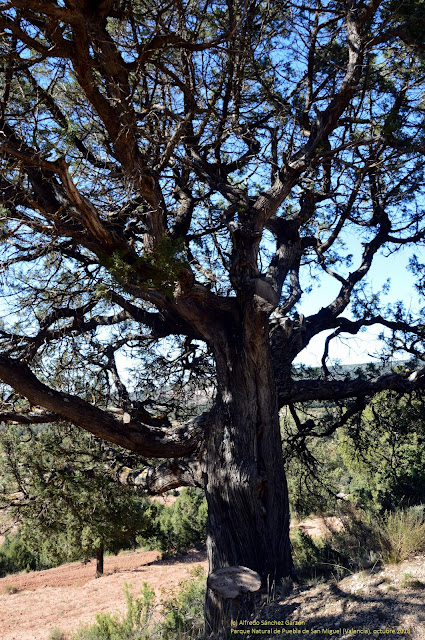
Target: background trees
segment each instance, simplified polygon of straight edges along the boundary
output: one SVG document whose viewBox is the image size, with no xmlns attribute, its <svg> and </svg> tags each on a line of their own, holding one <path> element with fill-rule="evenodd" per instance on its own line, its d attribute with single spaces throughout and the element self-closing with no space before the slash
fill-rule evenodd
<svg viewBox="0 0 425 640">
<path fill-rule="evenodd" d="M 364 413 L 360 423 L 351 425 L 343 439 L 343 458 L 354 477 L 351 488 L 359 503 L 367 504 L 371 502 L 379 511 L 390 510 L 400 506 L 406 507 L 422 503 L 425 493 L 424 459 L 425 455 L 424 410 L 423 402 L 413 397 L 398 397 L 394 394 L 387 393 L 377 396 Z"/>
<path fill-rule="evenodd" d="M 96 576 L 103 573 L 104 550 L 116 551 L 135 542 L 138 533 L 146 538 L 152 535 L 151 524 L 152 515 L 147 498 L 137 494 L 133 489 L 117 482 L 118 468 L 114 473 L 113 466 L 117 464 L 94 438 L 72 426 L 56 425 L 54 429 L 47 427 L 34 431 L 20 427 L 10 427 L 0 435 L 1 460 L 0 465 L 2 481 L 0 500 L 1 505 L 8 508 L 8 516 L 19 528 L 19 534 L 26 547 L 53 563 L 96 557 Z"/>
<path fill-rule="evenodd" d="M 383 392 L 375 397 L 362 414 L 357 415 L 345 426 L 327 437 L 321 437 L 314 434 L 306 437 L 300 448 L 296 442 L 296 426 L 289 414 L 284 421 L 284 430 L 287 446 L 285 450 L 286 468 L 293 512 L 301 519 L 315 513 L 333 514 L 351 508 L 353 504 L 377 515 L 399 508 L 404 509 L 423 503 L 424 491 L 424 457 L 425 449 L 422 399 L 415 394 L 402 396 L 393 392 Z M 314 407 L 303 407 L 310 416 L 314 411 L 317 421 L 326 422 L 327 416 L 337 409 L 329 403 L 322 405 L 318 404 Z"/>
<path fill-rule="evenodd" d="M 291 570 L 288 499 L 282 460 L 278 408 L 287 406 L 298 429 L 291 446 L 301 448 L 307 437 L 330 434 L 364 409 L 371 397 L 386 389 L 406 393 L 423 388 L 424 370 L 335 379 L 327 363 L 331 339 L 378 324 L 388 330 L 386 356 L 400 349 L 423 359 L 423 321 L 401 303 L 387 307 L 365 287 L 375 256 L 391 256 L 400 246 L 421 246 L 424 238 L 422 202 L 424 155 L 423 43 L 420 35 L 424 20 L 423 2 L 400 6 L 389 1 L 289 3 L 227 1 L 155 3 L 17 0 L 3 3 L 0 15 L 3 79 L 0 115 L 3 289 L 0 377 L 12 390 L 4 395 L 2 419 L 29 423 L 66 420 L 143 456 L 140 467 L 154 457 L 166 462 L 127 474 L 127 479 L 155 493 L 183 484 L 204 488 L 208 504 L 207 542 L 211 569 L 241 563 L 276 581 Z M 294 372 L 291 364 L 315 336 L 328 331 L 321 371 L 311 377 Z M 303 416 L 300 403 L 329 399 L 336 404 L 326 423 Z M 316 287 L 319 273 L 335 284 L 317 307 L 299 305 Z M 197 406 L 193 392 L 199 378 L 216 391 L 206 412 Z M 208 592 L 207 619 L 210 631 L 218 630 L 224 605 Z M 412 250 L 411 269 L 418 277 L 418 294 L 423 294 L 424 266 Z M 132 373 L 122 376 L 123 354 L 132 361 Z M 90 372 L 90 389 L 80 372 Z"/>
</svg>

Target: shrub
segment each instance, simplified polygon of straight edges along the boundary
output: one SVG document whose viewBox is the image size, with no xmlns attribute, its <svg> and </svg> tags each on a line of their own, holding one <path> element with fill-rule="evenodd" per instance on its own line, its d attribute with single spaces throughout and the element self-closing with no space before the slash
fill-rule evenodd
<svg viewBox="0 0 425 640">
<path fill-rule="evenodd" d="M 351 572 L 359 571 L 371 567 L 379 561 L 380 557 L 380 552 L 379 523 L 373 513 L 352 508 L 346 508 L 345 512 L 340 515 L 343 525 L 342 530 L 333 533 L 329 541 L 336 559 Z"/>
<path fill-rule="evenodd" d="M 379 528 L 376 520 L 368 513 L 351 509 L 340 515 L 343 522 L 343 527 L 341 531 L 334 531 L 327 540 L 313 539 L 306 532 L 298 531 L 294 532 L 291 537 L 295 567 L 302 578 L 306 579 L 334 576 L 339 579 L 348 573 L 364 569 L 376 563 L 380 557 L 380 549 Z"/>
<path fill-rule="evenodd" d="M 154 590 L 147 583 L 143 583 L 142 593 L 140 597 L 135 597 L 129 585 L 125 585 L 125 593 L 127 605 L 127 610 L 125 616 L 101 613 L 96 615 L 96 623 L 93 625 L 87 625 L 78 630 L 72 640 L 148 640 L 149 636 L 148 626 L 151 620 L 155 598 Z"/>
<path fill-rule="evenodd" d="M 18 593 L 19 591 L 18 587 L 14 586 L 16 585 L 6 584 L 3 589 L 3 593 L 7 594 L 8 595 L 12 595 Z"/>
<path fill-rule="evenodd" d="M 425 584 L 421 581 L 410 574 L 408 573 L 404 573 L 402 577 L 401 585 L 401 588 L 404 588 L 420 590 L 425 589 Z"/>
<path fill-rule="evenodd" d="M 57 628 L 53 628 L 50 632 L 49 635 L 48 640 L 67 640 L 67 636 L 64 633 L 64 632 Z"/>
<path fill-rule="evenodd" d="M 297 518 L 303 518 L 320 512 L 332 514 L 337 506 L 336 494 L 343 490 L 345 492 L 350 480 L 350 475 L 343 463 L 339 449 L 339 442 L 337 436 L 326 439 L 310 439 L 303 443 L 303 447 L 294 447 L 289 444 L 297 433 L 298 429 L 290 415 L 286 415 L 282 420 L 283 440 L 286 444 L 284 448 L 285 466 L 292 514 Z M 311 409 L 315 418 L 325 424 L 328 419 L 334 419 L 328 406 L 324 402 L 323 406 Z M 320 468 L 320 474 L 316 472 Z"/>
<path fill-rule="evenodd" d="M 369 508 L 373 508 L 382 514 L 386 511 L 393 511 L 400 507 L 406 508 L 421 503 L 425 492 L 425 407 L 420 398 L 406 396 L 401 398 L 396 392 L 385 392 L 376 396 L 362 415 L 360 421 L 354 419 L 344 430 L 340 437 L 340 451 L 345 465 L 352 477 L 348 491 L 359 505 Z"/>
<path fill-rule="evenodd" d="M 204 620 L 203 615 L 206 586 L 206 580 L 202 568 L 200 567 L 191 570 L 191 578 L 181 584 L 178 592 L 171 600 L 164 605 L 164 619 L 160 625 L 160 637 L 164 640 L 168 640 L 188 638 L 188 639 L 199 638 L 202 636 Z"/>
<path fill-rule="evenodd" d="M 343 522 L 343 529 L 332 534 L 327 540 L 314 540 L 304 532 L 298 531 L 291 536 L 295 566 L 302 577 L 306 578 L 335 575 L 339 578 L 347 572 L 357 571 L 370 567 L 378 562 L 397 563 L 406 559 L 413 553 L 418 553 L 425 550 L 425 520 L 423 507 L 416 507 L 409 509 L 390 512 L 379 518 L 370 513 L 353 509 L 340 516 Z"/>
<path fill-rule="evenodd" d="M 150 528 L 153 533 L 148 537 L 139 537 L 138 541 L 143 544 L 169 554 L 182 553 L 193 547 L 205 544 L 205 531 L 207 515 L 207 509 L 206 500 L 201 491 L 193 488 L 184 488 L 174 504 L 167 506 L 156 505 Z"/>
<path fill-rule="evenodd" d="M 147 497 L 116 481 L 115 472 L 107 471 L 110 460 L 99 440 L 71 425 L 41 425 L 32 433 L 31 438 L 22 438 L 22 427 L 12 425 L 5 430 L 0 429 L 0 475 L 2 479 L 0 493 L 6 501 L 8 496 L 16 491 L 22 491 L 28 496 L 27 500 L 17 501 L 9 507 L 10 518 L 20 522 L 20 534 L 27 550 L 32 551 L 34 556 L 47 556 L 55 565 L 93 556 L 100 548 L 114 552 L 133 545 L 137 534 L 147 531 L 150 521 L 148 516 L 149 502 Z M 33 558 L 28 558 L 30 569 L 39 568 Z"/>
<path fill-rule="evenodd" d="M 40 554 L 35 552 L 29 548 L 18 532 L 6 538 L 0 549 L 0 578 L 10 574 L 17 573 L 24 571 L 39 570 L 49 568 L 53 566 L 49 559 Z"/>
<path fill-rule="evenodd" d="M 304 573 L 311 568 L 320 564 L 323 559 L 323 551 L 324 543 L 320 540 L 313 540 L 313 538 L 300 529 L 291 534 L 291 540 L 293 559 L 295 567 L 300 571 Z"/>
<path fill-rule="evenodd" d="M 414 508 L 406 510 L 397 510 L 391 513 L 386 513 L 381 520 L 380 535 L 379 534 L 382 557 L 385 563 L 398 563 L 408 558 L 411 554 L 420 552 L 425 550 L 425 519 L 422 509 Z"/>
<path fill-rule="evenodd" d="M 191 578 L 181 584 L 179 589 L 169 602 L 164 603 L 164 614 L 162 620 L 156 623 L 151 622 L 155 598 L 153 589 L 145 582 L 140 597 L 135 597 L 127 584 L 126 588 L 127 611 L 124 615 L 102 614 L 96 615 L 96 624 L 83 626 L 72 636 L 72 640 L 191 640 L 202 637 L 203 625 L 203 608 L 205 596 L 206 580 L 200 567 L 191 571 Z"/>
</svg>

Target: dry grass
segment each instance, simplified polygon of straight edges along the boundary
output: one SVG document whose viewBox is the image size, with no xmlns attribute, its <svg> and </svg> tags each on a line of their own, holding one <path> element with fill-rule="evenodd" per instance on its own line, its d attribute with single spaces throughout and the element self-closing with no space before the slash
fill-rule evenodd
<svg viewBox="0 0 425 640">
<path fill-rule="evenodd" d="M 393 564 L 397 564 L 408 558 L 413 554 L 425 551 L 425 520 L 423 512 L 413 509 L 407 510 L 399 510 L 392 513 L 388 513 L 382 520 L 380 534 L 380 542 L 382 550 L 382 556 L 384 563 Z"/>
<path fill-rule="evenodd" d="M 14 585 L 10 584 L 6 584 L 3 588 L 3 593 L 8 594 L 6 595 L 11 595 L 15 594 L 19 592 L 19 589 Z"/>
</svg>

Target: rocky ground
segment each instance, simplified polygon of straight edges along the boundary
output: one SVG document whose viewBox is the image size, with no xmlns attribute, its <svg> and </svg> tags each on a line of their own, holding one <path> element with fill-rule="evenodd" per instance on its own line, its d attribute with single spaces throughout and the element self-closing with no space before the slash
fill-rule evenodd
<svg viewBox="0 0 425 640">
<path fill-rule="evenodd" d="M 333 638 L 401 638 L 417 640 L 425 640 L 425 556 L 416 556 L 399 564 L 373 569 L 350 575 L 339 581 L 332 580 L 322 584 L 289 587 L 281 593 L 277 603 L 272 605 L 262 613 L 262 617 L 272 619 L 278 617 L 287 623 L 283 626 L 279 626 L 282 634 L 273 634 L 277 637 Z M 273 628 L 263 624 L 264 629 Z M 251 637 L 261 637 L 254 633 Z"/>
</svg>

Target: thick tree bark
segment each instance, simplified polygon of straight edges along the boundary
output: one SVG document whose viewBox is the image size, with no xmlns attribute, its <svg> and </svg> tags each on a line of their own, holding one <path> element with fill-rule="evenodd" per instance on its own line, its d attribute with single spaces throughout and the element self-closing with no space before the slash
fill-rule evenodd
<svg viewBox="0 0 425 640">
<path fill-rule="evenodd" d="M 207 543 L 210 572 L 226 566 L 242 565 L 260 573 L 264 589 L 291 573 L 292 562 L 289 538 L 289 512 L 287 488 L 283 464 L 278 411 L 269 344 L 267 315 L 252 309 L 244 315 L 243 326 L 218 334 L 213 345 L 217 366 L 218 388 L 218 401 L 215 427 L 210 429 L 204 471 L 204 484 L 208 504 Z M 206 600 L 206 633 L 217 638 L 230 630 L 230 617 L 235 616 L 235 603 L 225 601 L 208 589 Z"/>
</svg>

